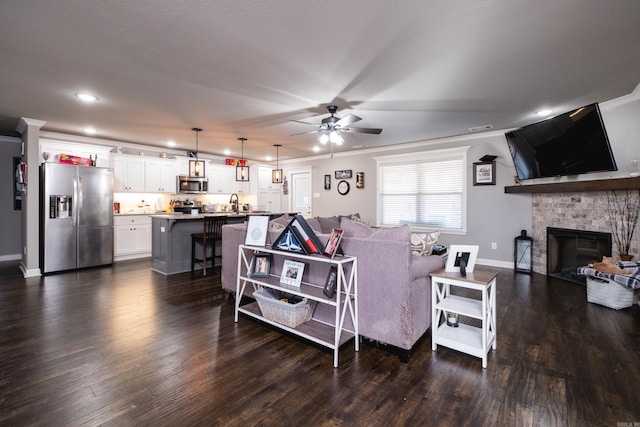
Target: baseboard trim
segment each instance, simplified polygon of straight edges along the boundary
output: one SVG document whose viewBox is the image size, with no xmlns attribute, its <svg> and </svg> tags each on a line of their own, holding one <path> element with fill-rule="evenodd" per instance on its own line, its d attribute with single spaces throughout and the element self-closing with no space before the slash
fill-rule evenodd
<svg viewBox="0 0 640 427">
<path fill-rule="evenodd" d="M 10 261 L 14 261 L 21 260 L 21 255 L 19 254 L 11 254 L 7 255 L 0 255 L 0 262 Z"/>
<path fill-rule="evenodd" d="M 476 265 L 482 265 L 486 266 L 504 268 L 509 269 L 513 269 L 514 267 L 514 263 L 509 261 L 504 261 L 487 259 L 477 258 L 476 261 Z"/>
</svg>

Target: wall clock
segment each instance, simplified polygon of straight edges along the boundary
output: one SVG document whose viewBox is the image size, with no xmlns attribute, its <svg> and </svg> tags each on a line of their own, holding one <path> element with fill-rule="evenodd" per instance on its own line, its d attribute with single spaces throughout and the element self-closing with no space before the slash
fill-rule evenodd
<svg viewBox="0 0 640 427">
<path fill-rule="evenodd" d="M 337 188 L 338 192 L 342 195 L 346 195 L 349 191 L 350 190 L 350 186 L 348 182 L 346 180 L 342 180 L 338 183 Z"/>
</svg>

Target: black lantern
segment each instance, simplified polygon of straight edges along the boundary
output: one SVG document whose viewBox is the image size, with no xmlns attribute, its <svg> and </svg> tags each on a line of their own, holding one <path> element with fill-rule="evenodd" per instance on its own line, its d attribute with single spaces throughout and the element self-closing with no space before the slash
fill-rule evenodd
<svg viewBox="0 0 640 427">
<path fill-rule="evenodd" d="M 527 235 L 526 230 L 522 230 L 521 235 L 516 237 L 514 243 L 514 270 L 521 273 L 532 274 L 532 251 L 533 239 Z"/>
</svg>

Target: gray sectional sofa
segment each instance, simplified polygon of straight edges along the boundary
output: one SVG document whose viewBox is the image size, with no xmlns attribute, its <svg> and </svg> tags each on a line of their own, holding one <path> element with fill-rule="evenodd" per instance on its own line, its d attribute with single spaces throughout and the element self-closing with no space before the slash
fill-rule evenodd
<svg viewBox="0 0 640 427">
<path fill-rule="evenodd" d="M 373 228 L 346 217 L 314 218 L 306 220 L 324 245 L 332 228 L 340 228 L 344 230 L 341 248 L 346 255 L 356 256 L 358 260 L 358 291 L 359 329 L 360 335 L 371 340 L 400 349 L 401 360 L 407 361 L 413 346 L 431 326 L 431 284 L 430 273 L 444 266 L 445 260 L 438 255 L 421 256 L 413 255 L 411 249 L 411 232 L 408 226 L 392 228 Z M 244 243 L 246 224 L 223 225 L 222 252 L 222 286 L 227 292 L 236 293 L 238 246 Z M 306 268 L 302 280 L 315 283 L 324 283 L 327 272 L 320 269 Z M 271 221 L 269 235 L 271 243 L 277 238 L 289 219 L 284 217 Z M 272 264 L 272 273 L 278 273 L 283 261 L 277 258 Z M 330 316 L 317 310 L 323 305 L 319 305 L 314 315 L 329 320 Z M 282 259 L 287 256 L 284 251 Z"/>
</svg>

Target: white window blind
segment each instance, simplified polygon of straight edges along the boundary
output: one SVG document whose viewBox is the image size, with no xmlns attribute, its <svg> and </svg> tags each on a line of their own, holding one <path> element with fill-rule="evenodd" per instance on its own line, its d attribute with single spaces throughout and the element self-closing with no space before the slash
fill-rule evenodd
<svg viewBox="0 0 640 427">
<path fill-rule="evenodd" d="M 462 231 L 466 230 L 465 197 L 465 151 L 458 150 L 440 150 L 409 156 L 393 156 L 378 158 L 378 224 L 393 226 L 407 223 L 413 227 L 443 230 Z"/>
</svg>

